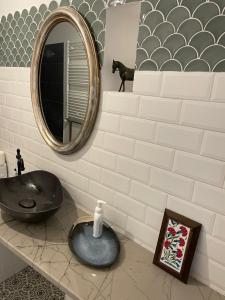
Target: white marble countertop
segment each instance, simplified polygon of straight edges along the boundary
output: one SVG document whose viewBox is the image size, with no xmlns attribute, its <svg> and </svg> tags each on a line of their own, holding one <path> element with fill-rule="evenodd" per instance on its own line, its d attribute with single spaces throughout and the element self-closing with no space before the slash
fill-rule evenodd
<svg viewBox="0 0 225 300">
<path fill-rule="evenodd" d="M 18 222 L 2 212 L 0 216 L 0 241 L 21 258 L 55 284 L 70 296 L 82 300 L 181 300 L 225 300 L 225 297 L 220 295 L 214 291 L 193 279 L 190 279 L 188 285 L 184 284 L 171 276 L 152 264 L 153 254 L 125 237 L 120 237 L 121 243 L 121 253 L 119 262 L 111 268 L 100 270 L 89 268 L 79 263 L 75 257 L 70 251 L 67 241 L 68 232 L 76 219 L 84 213 L 76 208 L 73 202 L 67 193 L 62 207 L 56 214 L 44 223 L 36 224 L 29 224 Z"/>
</svg>

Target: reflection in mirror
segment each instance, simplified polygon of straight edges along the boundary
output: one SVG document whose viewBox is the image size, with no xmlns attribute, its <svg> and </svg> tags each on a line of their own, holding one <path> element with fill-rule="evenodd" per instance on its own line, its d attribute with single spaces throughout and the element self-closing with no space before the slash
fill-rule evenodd
<svg viewBox="0 0 225 300">
<path fill-rule="evenodd" d="M 40 92 L 40 99 L 43 114 L 47 126 L 55 139 L 61 143 L 66 144 L 75 139 L 79 134 L 86 115 L 88 105 L 89 89 L 89 71 L 86 50 L 82 39 L 75 27 L 68 22 L 61 22 L 54 27 L 50 32 L 43 48 L 42 60 L 40 66 L 40 80 L 39 84 Z"/>
</svg>

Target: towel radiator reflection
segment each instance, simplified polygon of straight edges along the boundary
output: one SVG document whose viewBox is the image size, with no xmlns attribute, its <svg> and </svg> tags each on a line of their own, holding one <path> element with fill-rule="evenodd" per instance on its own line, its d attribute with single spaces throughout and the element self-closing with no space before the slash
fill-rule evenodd
<svg viewBox="0 0 225 300">
<path fill-rule="evenodd" d="M 66 143 L 72 139 L 74 134 L 77 135 L 84 121 L 87 107 L 88 103 L 89 89 L 89 72 L 86 53 L 84 46 L 82 42 L 69 42 L 65 43 L 64 58 L 64 100 L 64 127 L 63 142 Z"/>
</svg>

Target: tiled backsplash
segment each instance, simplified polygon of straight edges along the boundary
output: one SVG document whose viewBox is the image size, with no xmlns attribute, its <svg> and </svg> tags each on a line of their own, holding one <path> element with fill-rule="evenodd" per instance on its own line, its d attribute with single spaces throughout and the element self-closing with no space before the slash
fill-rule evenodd
<svg viewBox="0 0 225 300">
<path fill-rule="evenodd" d="M 30 67 L 35 39 L 36 36 L 43 22 L 50 13 L 61 6 L 70 6 L 77 10 L 85 19 L 89 25 L 95 39 L 97 49 L 100 63 L 102 64 L 104 55 L 105 39 L 106 13 L 106 9 L 113 4 L 113 0 L 58 0 L 54 0 L 49 3 L 49 5 L 43 4 L 40 7 L 32 6 L 28 11 L 25 7 L 22 12 L 17 11 L 13 14 L 10 13 L 6 16 L 1 16 L 0 27 L 0 67 Z M 125 0 L 124 3 L 132 2 L 135 0 Z"/>
<path fill-rule="evenodd" d="M 225 72 L 225 31 L 224 27 L 225 19 L 225 2 L 217 0 L 169 0 L 142 0 L 137 51 L 136 65 L 139 70 L 168 71 L 204 71 Z M 95 38 L 96 44 L 98 51 L 100 62 L 103 63 L 104 48 L 105 40 L 106 9 L 116 1 L 112 0 L 53 0 L 47 7 L 44 3 L 39 7 L 34 6 L 28 11 L 25 7 L 22 12 L 16 11 L 13 15 L 9 14 L 1 18 L 0 27 L 0 66 L 12 67 L 21 67 L 30 66 L 34 43 L 36 35 L 42 23 L 51 11 L 60 6 L 72 6 L 82 14 L 89 24 Z M 120 3 L 127 3 L 132 2 L 135 0 L 125 0 Z"/>
<path fill-rule="evenodd" d="M 225 294 L 225 174 L 225 74 L 219 73 L 135 72 L 134 93 L 105 92 L 94 132 L 87 144 L 81 151 L 69 156 L 58 155 L 49 148 L 41 138 L 34 120 L 31 104 L 29 86 L 29 68 L 0 68 L 0 148 L 6 151 L 10 174 L 11 176 L 16 163 L 15 158 L 16 148 L 20 146 L 27 170 L 44 169 L 54 173 L 61 179 L 63 184 L 78 204 L 92 213 L 98 199 L 104 199 L 109 204 L 104 208 L 107 221 L 125 232 L 129 236 L 154 252 L 164 209 L 167 207 L 196 220 L 204 225 L 192 271 L 197 278 Z"/>
<path fill-rule="evenodd" d="M 217 0 L 158 0 L 142 0 L 142 6 L 140 22 L 138 44 L 136 64 L 139 70 L 184 71 L 206 71 L 225 72 L 225 14 L 225 2 Z"/>
</svg>

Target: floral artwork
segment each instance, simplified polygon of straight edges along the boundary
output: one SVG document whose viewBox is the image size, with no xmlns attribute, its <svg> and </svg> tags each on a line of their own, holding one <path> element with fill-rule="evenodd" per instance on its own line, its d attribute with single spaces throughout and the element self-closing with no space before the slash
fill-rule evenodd
<svg viewBox="0 0 225 300">
<path fill-rule="evenodd" d="M 169 218 L 162 247 L 162 250 L 160 258 L 160 262 L 171 268 L 175 271 L 179 273 L 180 273 L 182 267 L 182 263 L 184 258 L 188 240 L 190 232 L 190 228 L 181 224 L 174 220 Z"/>
</svg>

